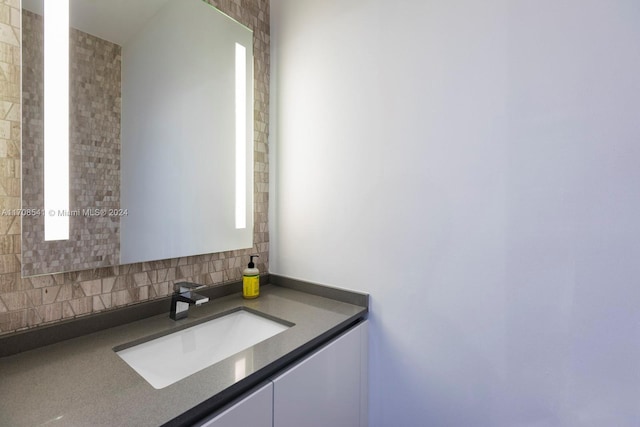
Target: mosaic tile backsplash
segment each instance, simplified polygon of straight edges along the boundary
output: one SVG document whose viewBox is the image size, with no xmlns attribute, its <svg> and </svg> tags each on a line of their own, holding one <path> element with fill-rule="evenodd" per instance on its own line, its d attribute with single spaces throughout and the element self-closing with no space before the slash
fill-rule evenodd
<svg viewBox="0 0 640 427">
<path fill-rule="evenodd" d="M 181 258 L 25 278 L 21 278 L 21 216 L 13 214 L 21 205 L 21 119 L 20 72 L 21 15 L 19 0 L 0 0 L 0 212 L 0 330 L 0 335 L 166 296 L 171 292 L 175 282 L 186 280 L 213 286 L 239 279 L 250 253 L 259 253 L 258 268 L 264 272 L 268 271 L 269 249 L 268 222 L 268 129 L 269 73 L 269 0 L 204 0 L 253 30 L 254 36 L 254 248 L 241 251 L 233 251 Z"/>
</svg>

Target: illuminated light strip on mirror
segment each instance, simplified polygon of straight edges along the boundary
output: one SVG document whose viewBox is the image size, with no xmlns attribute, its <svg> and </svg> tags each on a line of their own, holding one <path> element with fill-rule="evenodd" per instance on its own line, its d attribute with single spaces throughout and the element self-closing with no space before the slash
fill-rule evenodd
<svg viewBox="0 0 640 427">
<path fill-rule="evenodd" d="M 235 120 L 236 130 L 235 134 L 236 144 L 236 160 L 235 217 L 235 225 L 236 229 L 242 229 L 246 228 L 246 155 L 247 148 L 246 121 L 247 112 L 246 91 L 246 48 L 240 44 L 236 42 L 235 47 Z"/>
<path fill-rule="evenodd" d="M 45 241 L 62 240 L 69 240 L 69 217 L 67 213 L 69 209 L 69 0 L 59 0 L 55 1 L 45 1 L 44 10 L 44 210 L 44 227 Z"/>
</svg>

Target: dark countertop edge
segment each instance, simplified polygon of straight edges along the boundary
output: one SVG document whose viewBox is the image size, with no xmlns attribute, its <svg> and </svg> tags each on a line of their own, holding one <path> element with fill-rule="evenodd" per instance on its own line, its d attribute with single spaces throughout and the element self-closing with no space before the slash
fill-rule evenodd
<svg viewBox="0 0 640 427">
<path fill-rule="evenodd" d="M 280 371 L 297 361 L 302 359 L 306 356 L 365 319 L 368 312 L 368 308 L 364 307 L 363 311 L 352 316 L 320 335 L 247 377 L 215 395 L 188 411 L 162 425 L 162 427 L 183 427 L 190 426 L 226 409 L 231 406 L 246 393 L 265 382 Z"/>
<path fill-rule="evenodd" d="M 0 358 L 5 357 L 52 344 L 136 321 L 164 313 L 169 313 L 171 296 L 167 296 L 156 300 L 139 303 L 58 322 L 53 324 L 40 326 L 0 336 Z M 283 287 L 363 307 L 368 311 L 369 295 L 363 293 L 341 289 L 271 274 L 264 274 L 260 276 L 260 286 L 269 284 Z M 201 289 L 197 292 L 212 299 L 242 292 L 242 281 L 239 280 Z"/>
</svg>

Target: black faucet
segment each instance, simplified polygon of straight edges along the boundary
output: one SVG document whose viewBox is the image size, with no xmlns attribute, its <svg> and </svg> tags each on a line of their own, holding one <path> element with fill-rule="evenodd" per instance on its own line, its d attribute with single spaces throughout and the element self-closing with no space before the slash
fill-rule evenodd
<svg viewBox="0 0 640 427">
<path fill-rule="evenodd" d="M 204 285 L 200 285 L 193 283 L 185 282 L 181 282 L 174 285 L 175 292 L 172 295 L 170 314 L 170 318 L 174 320 L 179 320 L 187 317 L 189 306 L 194 305 L 199 305 L 208 302 L 209 298 L 198 294 L 192 291 L 204 287 Z"/>
</svg>

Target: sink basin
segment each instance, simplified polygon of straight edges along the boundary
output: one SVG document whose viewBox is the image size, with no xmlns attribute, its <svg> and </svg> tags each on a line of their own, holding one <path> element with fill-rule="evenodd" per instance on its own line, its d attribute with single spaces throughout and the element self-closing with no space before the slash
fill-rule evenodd
<svg viewBox="0 0 640 427">
<path fill-rule="evenodd" d="M 271 337 L 287 329 L 291 326 L 267 318 L 242 309 L 214 319 L 120 350 L 121 346 L 114 349 L 121 358 L 156 389 L 161 389 Z"/>
</svg>

